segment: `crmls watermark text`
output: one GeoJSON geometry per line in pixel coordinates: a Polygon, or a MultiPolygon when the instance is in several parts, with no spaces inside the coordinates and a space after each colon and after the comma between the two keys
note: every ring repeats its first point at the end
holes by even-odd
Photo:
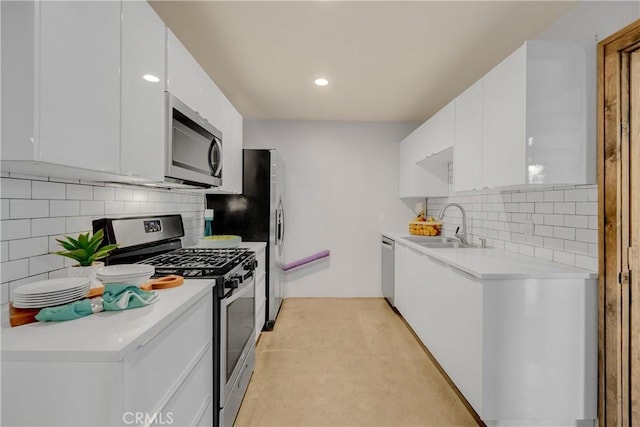
{"type": "Polygon", "coordinates": [[[122,417],[124,423],[130,425],[132,424],[139,425],[143,424],[148,425],[152,424],[161,425],[170,425],[174,423],[173,416],[173,412],[160,413],[134,412],[125,412],[122,417]]]}

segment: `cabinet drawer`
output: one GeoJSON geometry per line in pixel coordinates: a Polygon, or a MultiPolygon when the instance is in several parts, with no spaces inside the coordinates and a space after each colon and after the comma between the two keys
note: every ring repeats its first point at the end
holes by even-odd
{"type": "Polygon", "coordinates": [[[160,411],[167,420],[170,415],[173,421],[172,424],[179,426],[192,426],[199,422],[206,414],[207,406],[211,403],[213,388],[213,370],[212,349],[210,345],[208,349],[202,356],[196,365],[170,399],[165,407],[160,411]]]}
{"type": "Polygon", "coordinates": [[[209,293],[179,317],[169,326],[147,342],[142,344],[127,362],[125,366],[125,409],[135,412],[153,411],[164,406],[165,402],[173,393],[177,384],[187,375],[188,371],[205,347],[210,345],[212,338],[212,300],[211,293],[209,293]]]}

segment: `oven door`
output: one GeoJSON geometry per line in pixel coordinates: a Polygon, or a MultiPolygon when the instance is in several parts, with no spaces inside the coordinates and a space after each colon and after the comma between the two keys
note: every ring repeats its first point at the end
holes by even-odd
{"type": "Polygon", "coordinates": [[[255,340],[255,275],[253,273],[247,278],[232,293],[221,300],[220,337],[220,403],[224,409],[231,395],[247,355],[252,348],[255,340]]]}

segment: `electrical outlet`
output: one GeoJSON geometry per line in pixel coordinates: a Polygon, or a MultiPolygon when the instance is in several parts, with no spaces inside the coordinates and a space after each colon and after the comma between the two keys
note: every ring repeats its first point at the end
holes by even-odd
{"type": "Polygon", "coordinates": [[[378,222],[384,222],[385,217],[384,213],[379,213],[378,216],[378,222]]]}

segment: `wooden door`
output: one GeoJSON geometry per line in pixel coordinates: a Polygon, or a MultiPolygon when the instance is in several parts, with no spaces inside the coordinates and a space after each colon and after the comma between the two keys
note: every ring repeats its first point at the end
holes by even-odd
{"type": "Polygon", "coordinates": [[[600,271],[599,321],[599,412],[600,426],[640,426],[640,264],[639,260],[640,234],[640,20],[599,43],[599,210],[600,222],[599,226],[600,242],[599,249],[600,271]]]}

